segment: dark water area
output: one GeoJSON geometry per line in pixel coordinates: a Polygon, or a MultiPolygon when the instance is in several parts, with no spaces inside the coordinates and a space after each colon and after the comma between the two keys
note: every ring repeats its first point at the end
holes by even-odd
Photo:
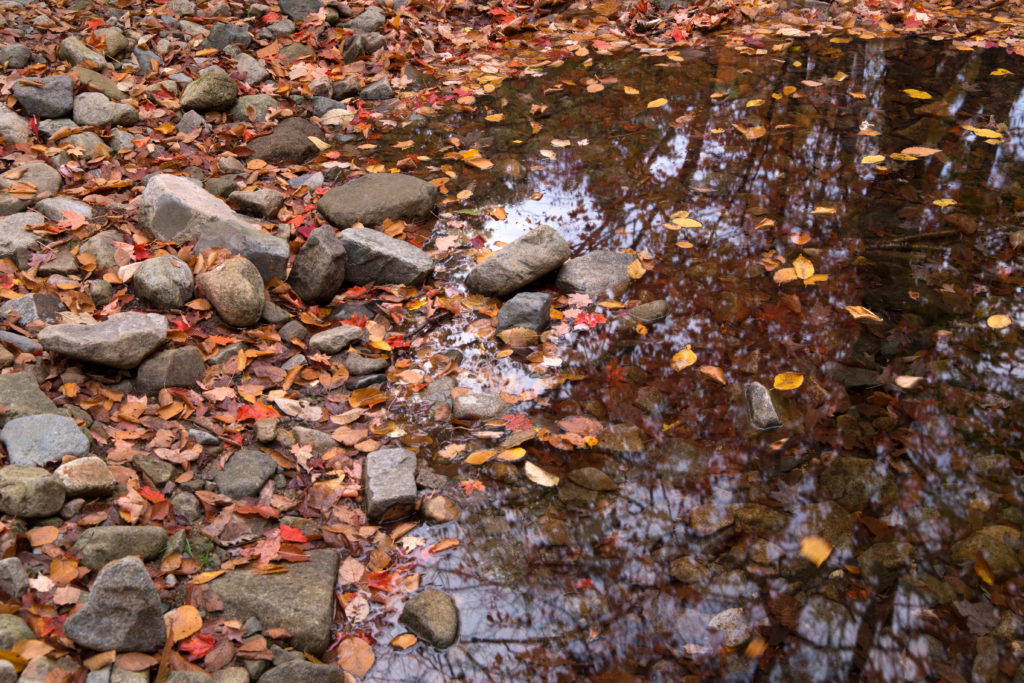
{"type": "MultiPolygon", "coordinates": [[[[579,256],[595,249],[636,250],[649,270],[619,298],[625,310],[556,298],[557,310],[606,316],[591,327],[560,320],[546,344],[504,356],[484,313],[467,309],[431,331],[428,343],[407,356],[429,374],[437,370],[437,352],[459,350],[458,386],[537,398],[517,404],[518,428],[562,433],[558,420],[583,415],[610,426],[592,447],[562,449],[539,438],[524,443],[527,460],[562,478],[558,487],[541,487],[524,477],[522,462],[471,465],[439,455],[445,445],[493,449],[513,428],[435,422],[425,407],[399,395],[390,405],[410,434],[428,430],[434,444],[420,451],[421,472],[445,475],[444,491],[464,508],[460,521],[414,530],[427,544],[455,537],[458,548],[426,558],[412,550],[422,583],[453,594],[461,614],[461,640],[443,653],[422,645],[397,653],[381,641],[368,680],[381,681],[843,681],[1024,681],[1022,434],[1024,383],[1022,257],[1012,251],[1024,199],[1024,61],[1000,49],[958,50],[948,42],[818,41],[757,57],[726,49],[579,59],[506,82],[471,112],[413,124],[379,140],[381,162],[393,164],[405,154],[390,145],[411,138],[415,152],[454,169],[450,190],[473,189],[471,199],[443,205],[425,245],[456,244],[439,268],[439,279],[460,282],[472,264],[470,246],[510,241],[542,223],[554,226],[579,256]],[[743,387],[785,372],[803,375],[800,388],[771,391],[785,425],[771,432],[751,427],[743,387]],[[618,490],[599,493],[570,482],[572,471],[589,465],[612,477],[618,490]],[[669,315],[638,330],[625,309],[664,298],[669,315]],[[801,542],[822,536],[834,549],[820,567],[801,554],[801,542]],[[828,279],[776,281],[801,256],[828,279]],[[455,156],[475,148],[495,166],[478,172],[455,156]],[[689,344],[698,361],[676,370],[669,360],[689,344]],[[682,210],[701,227],[665,228],[682,210]],[[456,483],[479,478],[487,490],[466,495],[456,483]],[[882,321],[853,317],[846,306],[864,306],[882,321]],[[1011,324],[996,329],[985,321],[1005,314],[1011,324]],[[717,366],[722,382],[699,370],[717,366]]],[[[374,616],[388,639],[403,632],[391,616],[374,616]]]]}

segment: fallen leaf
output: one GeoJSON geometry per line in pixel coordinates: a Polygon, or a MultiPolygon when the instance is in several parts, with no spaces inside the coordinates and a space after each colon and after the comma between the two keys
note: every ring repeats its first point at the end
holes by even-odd
{"type": "Polygon", "coordinates": [[[845,309],[856,319],[866,319],[882,323],[883,319],[873,312],[862,306],[846,306],[845,309]]]}
{"type": "Polygon", "coordinates": [[[812,211],[812,215],[832,215],[836,213],[836,209],[831,207],[816,206],[812,211]]]}
{"type": "Polygon", "coordinates": [[[722,369],[716,366],[705,365],[700,367],[700,372],[706,376],[720,383],[725,386],[726,382],[722,369]]]}
{"type": "Polygon", "coordinates": [[[830,543],[824,538],[817,536],[807,536],[801,540],[801,555],[808,559],[817,566],[821,566],[828,558],[831,554],[833,549],[830,543]]]}
{"type": "Polygon", "coordinates": [[[885,160],[887,158],[883,155],[870,155],[862,157],[860,164],[876,164],[885,160]]]}
{"type": "Polygon", "coordinates": [[[804,379],[803,374],[791,372],[784,372],[776,375],[773,382],[773,387],[778,390],[790,390],[798,388],[803,384],[804,379]]]}
{"type": "Polygon", "coordinates": [[[199,631],[202,626],[202,616],[196,607],[187,604],[179,607],[167,613],[164,617],[170,639],[175,643],[185,639],[199,631]]]}
{"type": "Polygon", "coordinates": [[[894,379],[894,383],[899,387],[905,389],[913,389],[920,385],[924,381],[924,377],[915,376],[899,375],[894,379]]]}
{"type": "Polygon", "coordinates": [[[1013,73],[1007,69],[1003,68],[999,68],[990,72],[989,76],[1002,76],[1013,75],[1013,73]]]}
{"type": "Polygon", "coordinates": [[[397,636],[389,642],[393,648],[400,650],[405,650],[418,642],[418,638],[414,635],[410,633],[407,633],[397,636]]]}
{"type": "Polygon", "coordinates": [[[526,453],[525,449],[518,447],[505,450],[496,455],[499,460],[512,462],[517,461],[525,457],[526,453]]]}
{"type": "Polygon", "coordinates": [[[796,274],[800,279],[805,280],[813,276],[815,271],[813,263],[803,255],[799,255],[793,262],[793,268],[796,274]]]}
{"type": "Polygon", "coordinates": [[[932,99],[932,96],[928,93],[924,91],[915,89],[904,89],[903,92],[913,99],[932,99]]]}
{"type": "Polygon", "coordinates": [[[640,91],[634,87],[628,86],[623,86],[623,92],[628,95],[638,95],[640,91]]]}
{"type": "Polygon", "coordinates": [[[952,206],[957,204],[956,200],[949,198],[940,198],[942,199],[937,199],[932,202],[935,206],[943,207],[952,206]]]}
{"type": "Polygon", "coordinates": [[[941,150],[934,148],[916,146],[914,147],[909,147],[901,150],[901,154],[910,155],[917,157],[927,157],[940,152],[941,150]]]}
{"type": "Polygon", "coordinates": [[[28,530],[25,535],[33,547],[37,547],[52,543],[59,537],[59,529],[54,526],[45,526],[41,527],[36,527],[28,530]]]}
{"type": "Polygon", "coordinates": [[[746,102],[745,107],[749,108],[756,107],[760,106],[764,104],[765,100],[761,99],[753,99],[746,102]]]}
{"type": "Polygon", "coordinates": [[[635,260],[627,267],[627,273],[631,279],[638,279],[644,276],[646,270],[643,265],[639,260],[635,260]]]}
{"type": "Polygon", "coordinates": [[[375,658],[372,647],[363,638],[354,637],[343,640],[337,647],[336,656],[338,666],[348,673],[361,678],[372,668],[375,658]]]}
{"type": "Polygon", "coordinates": [[[1002,314],[995,314],[987,317],[986,324],[993,329],[1000,329],[1010,326],[1012,321],[1009,316],[1002,314]]]}
{"type": "Polygon", "coordinates": [[[533,482],[545,487],[552,487],[557,485],[560,481],[559,477],[549,473],[531,462],[527,461],[524,466],[524,470],[527,477],[533,482]]]}
{"type": "Polygon", "coordinates": [[[480,465],[495,457],[499,452],[495,450],[478,450],[466,457],[465,462],[472,465],[480,465]]]}
{"type": "Polygon", "coordinates": [[[672,356],[671,361],[671,365],[674,370],[680,371],[696,363],[697,361],[697,357],[688,344],[686,347],[672,356]]]}
{"type": "Polygon", "coordinates": [[[657,98],[647,103],[647,108],[659,108],[665,106],[669,101],[665,98],[657,98]]]}

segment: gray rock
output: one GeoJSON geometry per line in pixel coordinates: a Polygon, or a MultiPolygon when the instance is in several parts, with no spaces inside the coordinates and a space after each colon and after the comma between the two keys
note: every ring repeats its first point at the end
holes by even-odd
{"type": "Polygon", "coordinates": [[[35,634],[29,626],[20,618],[15,614],[0,614],[0,649],[9,651],[15,643],[21,640],[31,640],[36,638],[35,634]]]}
{"type": "Polygon", "coordinates": [[[783,426],[771,398],[769,390],[763,385],[757,382],[753,382],[747,385],[745,392],[747,407],[751,422],[756,429],[767,430],[774,429],[783,426]]]}
{"type": "Polygon", "coordinates": [[[268,479],[276,473],[277,469],[276,463],[268,454],[261,451],[242,449],[232,454],[224,466],[223,470],[215,472],[214,477],[220,492],[224,495],[237,499],[256,495],[268,479]]]}
{"type": "Polygon", "coordinates": [[[131,556],[138,556],[147,561],[159,555],[167,544],[168,534],[163,528],[155,526],[101,526],[86,529],[74,546],[81,554],[85,565],[95,571],[112,561],[131,556]]]}
{"type": "Polygon", "coordinates": [[[70,211],[90,220],[93,214],[91,206],[83,202],[68,197],[60,196],[40,200],[33,208],[43,214],[48,220],[57,222],[63,219],[65,212],[70,211]]]}
{"type": "Polygon", "coordinates": [[[450,499],[442,495],[435,495],[423,501],[421,508],[421,513],[425,519],[437,523],[445,523],[456,520],[460,515],[461,511],[458,505],[450,499]]]}
{"type": "Polygon", "coordinates": [[[386,77],[362,87],[360,93],[360,97],[365,100],[371,100],[369,101],[390,99],[396,96],[386,77]]]}
{"type": "Polygon", "coordinates": [[[359,81],[351,77],[334,82],[332,85],[332,98],[335,100],[343,100],[357,95],[360,89],[359,81]]]}
{"type": "Polygon", "coordinates": [[[193,297],[193,276],[187,264],[175,256],[165,255],[143,261],[133,275],[133,286],[136,296],[153,308],[160,310],[179,309],[193,297]]]}
{"type": "Polygon", "coordinates": [[[156,394],[164,387],[194,387],[203,377],[206,369],[201,352],[195,346],[185,346],[159,352],[148,358],[139,366],[136,382],[137,391],[147,394],[156,394]]]}
{"type": "Polygon", "coordinates": [[[163,6],[166,8],[176,17],[180,18],[187,15],[194,15],[196,11],[196,4],[191,0],[170,0],[163,6]]]}
{"type": "Polygon", "coordinates": [[[61,460],[64,455],[71,455],[77,458],[88,454],[90,447],[90,440],[79,428],[75,420],[70,417],[52,414],[38,414],[10,419],[0,431],[0,439],[6,447],[11,464],[39,466],[61,460]]]}
{"type": "Polygon", "coordinates": [[[668,310],[668,306],[666,300],[659,300],[635,306],[627,312],[627,316],[634,322],[645,324],[650,324],[666,317],[668,310]]]}
{"type": "Polygon", "coordinates": [[[339,233],[346,252],[346,280],[355,284],[379,283],[421,285],[433,271],[433,261],[424,251],[408,243],[368,228],[350,228],[339,233]]]}
{"type": "Polygon", "coordinates": [[[322,117],[328,112],[334,109],[347,109],[347,105],[327,97],[315,96],[313,99],[313,114],[318,117],[322,117]]]}
{"type": "Polygon", "coordinates": [[[522,292],[513,297],[500,308],[496,320],[497,326],[496,331],[500,332],[507,329],[519,327],[533,330],[539,333],[546,329],[550,321],[551,296],[545,293],[529,292],[522,292]]]}
{"type": "Polygon", "coordinates": [[[42,78],[21,78],[12,85],[12,91],[21,106],[29,115],[44,119],[51,119],[63,117],[71,112],[73,108],[73,82],[68,76],[50,76],[42,78]]]}
{"type": "Polygon", "coordinates": [[[247,54],[242,53],[235,58],[236,64],[236,69],[242,76],[244,82],[250,86],[254,86],[270,77],[270,72],[260,61],[247,54]]]}
{"type": "Polygon", "coordinates": [[[203,184],[206,191],[222,199],[226,199],[230,194],[238,189],[237,177],[228,175],[230,176],[211,177],[203,184]]]}
{"type": "Polygon", "coordinates": [[[23,194],[13,195],[6,193],[0,194],[0,198],[4,199],[5,215],[13,214],[23,210],[39,199],[42,194],[54,195],[61,189],[63,182],[61,174],[55,169],[43,162],[34,162],[14,167],[0,176],[0,189],[10,188],[14,183],[29,184],[35,186],[35,194],[31,195],[23,194]]]}
{"type": "Polygon", "coordinates": [[[205,517],[204,509],[198,498],[192,493],[185,491],[179,491],[171,497],[170,502],[176,514],[180,515],[194,524],[205,517]]]}
{"type": "Polygon", "coordinates": [[[159,71],[163,64],[162,59],[157,53],[137,47],[133,48],[133,54],[138,65],[138,73],[143,76],[159,71]]]}
{"type": "Polygon", "coordinates": [[[452,418],[457,419],[486,420],[495,418],[505,414],[511,409],[511,405],[496,395],[479,393],[471,393],[455,397],[452,402],[452,418]]]}
{"type": "Polygon", "coordinates": [[[114,58],[118,58],[129,51],[132,46],[132,41],[126,37],[122,30],[116,27],[104,27],[97,30],[94,34],[104,39],[104,53],[106,57],[114,58]]]}
{"type": "Polygon", "coordinates": [[[278,332],[282,342],[288,343],[294,340],[305,341],[309,336],[309,331],[304,324],[297,320],[290,320],[281,327],[278,332]]]}
{"type": "Polygon", "coordinates": [[[279,4],[282,11],[291,19],[295,21],[301,21],[310,14],[317,13],[323,5],[321,0],[280,0],[279,4]]]}
{"type": "Polygon", "coordinates": [[[222,155],[217,162],[217,168],[221,173],[232,174],[241,174],[246,172],[246,166],[236,157],[228,155],[222,155]]]}
{"type": "Polygon", "coordinates": [[[47,679],[53,671],[57,669],[57,664],[53,659],[43,656],[31,659],[22,671],[18,681],[20,683],[45,683],[47,679]]]}
{"type": "Polygon", "coordinates": [[[16,299],[9,300],[0,306],[0,316],[10,319],[17,319],[17,323],[21,326],[39,320],[49,323],[56,322],[60,313],[67,310],[63,303],[53,294],[27,294],[16,299]]]}
{"type": "Polygon", "coordinates": [[[389,362],[387,358],[371,358],[351,351],[342,358],[342,362],[351,376],[358,376],[369,375],[382,372],[389,367],[389,362]]]}
{"type": "Polygon", "coordinates": [[[203,226],[195,247],[197,253],[212,247],[224,248],[253,262],[264,281],[274,278],[284,279],[289,255],[289,246],[285,240],[263,232],[247,223],[237,220],[210,222],[203,226]]]}
{"type": "Polygon", "coordinates": [[[54,258],[39,265],[38,275],[42,277],[48,277],[52,275],[59,275],[68,276],[77,275],[79,271],[79,267],[76,258],[70,251],[64,250],[57,251],[54,258]]]}
{"type": "Polygon", "coordinates": [[[80,360],[122,369],[133,369],[167,340],[167,320],[162,315],[127,312],[112,315],[104,321],[90,325],[72,323],[47,326],[38,335],[38,340],[45,350],[80,360]]]}
{"type": "Polygon", "coordinates": [[[329,191],[321,197],[317,205],[318,211],[336,227],[344,229],[358,222],[368,226],[381,224],[385,219],[415,221],[425,220],[429,217],[438,196],[438,189],[430,183],[406,174],[370,173],[359,177],[329,191]]]}
{"type": "Polygon", "coordinates": [[[45,223],[44,217],[36,213],[25,212],[0,217],[0,258],[11,258],[19,261],[23,259],[27,260],[29,252],[34,251],[42,239],[27,229],[45,223]]]}
{"type": "Polygon", "coordinates": [[[312,561],[291,564],[285,574],[257,574],[241,570],[229,572],[208,584],[223,600],[225,618],[244,621],[255,616],[265,629],[284,628],[293,635],[289,642],[295,649],[321,656],[329,645],[339,556],[335,550],[314,550],[307,552],[312,561]]]}
{"type": "Polygon", "coordinates": [[[118,483],[103,460],[95,456],[89,456],[75,459],[60,466],[55,470],[54,474],[65,488],[66,493],[69,498],[101,498],[112,494],[118,489],[118,483]]]}
{"type": "Polygon", "coordinates": [[[171,671],[166,678],[164,683],[215,683],[215,679],[211,676],[203,672],[195,671],[179,671],[171,671]]]}
{"type": "MultiPolygon", "coordinates": [[[[0,683],[16,683],[19,679],[18,674],[13,664],[9,661],[3,660],[0,664],[0,683]]],[[[26,668],[27,670],[33,662],[31,660],[26,668]]],[[[46,658],[40,657],[39,660],[42,660],[46,658]]]]}
{"type": "Polygon", "coordinates": [[[0,426],[4,426],[8,422],[23,416],[42,414],[63,414],[63,411],[56,406],[45,393],[41,391],[32,373],[26,372],[16,372],[8,374],[0,375],[0,409],[0,426]]]}
{"type": "Polygon", "coordinates": [[[99,127],[123,125],[128,126],[137,122],[139,118],[138,111],[130,105],[112,101],[104,94],[97,92],[84,92],[74,97],[73,113],[72,118],[78,125],[99,127]]]}
{"type": "Polygon", "coordinates": [[[359,15],[344,24],[344,28],[349,28],[359,33],[368,33],[376,31],[384,25],[386,18],[384,12],[375,6],[365,8],[359,15]]]}
{"type": "Polygon", "coordinates": [[[291,660],[271,669],[259,677],[259,683],[293,683],[299,681],[305,683],[346,683],[347,679],[344,670],[337,666],[318,664],[303,660],[291,660]]]}
{"type": "Polygon", "coordinates": [[[364,40],[364,47],[367,55],[371,55],[378,50],[386,46],[386,40],[382,34],[378,32],[371,32],[363,36],[364,40]]]}
{"type": "Polygon", "coordinates": [[[95,90],[105,95],[112,100],[118,101],[128,98],[128,93],[119,87],[119,82],[107,77],[96,71],[80,66],[76,66],[73,70],[78,76],[81,83],[88,90],[95,90]]]}
{"type": "Polygon", "coordinates": [[[309,138],[310,136],[319,137],[322,133],[316,125],[304,119],[298,118],[289,118],[281,121],[271,134],[250,140],[247,145],[253,152],[253,157],[275,164],[303,162],[318,153],[318,148],[309,138]]]}
{"type": "Polygon", "coordinates": [[[889,542],[875,544],[862,553],[858,558],[858,565],[861,571],[861,575],[865,582],[878,592],[884,592],[892,586],[906,567],[910,565],[913,555],[912,547],[909,543],[889,542]]]}
{"type": "Polygon", "coordinates": [[[402,448],[388,448],[375,451],[367,455],[363,470],[364,496],[368,521],[374,523],[401,518],[411,513],[416,501],[416,457],[413,452],[402,448]]]}
{"type": "MultiPolygon", "coordinates": [[[[88,131],[86,132],[74,134],[62,139],[59,144],[65,148],[69,147],[67,154],[71,154],[75,156],[79,150],[86,160],[93,158],[99,154],[101,155],[109,153],[109,148],[96,133],[88,131]]],[[[59,158],[59,156],[52,158],[59,158]]]]}
{"type": "Polygon", "coordinates": [[[201,48],[207,48],[211,47],[218,50],[222,50],[229,45],[238,45],[245,49],[251,45],[253,39],[251,35],[246,31],[244,27],[236,24],[222,23],[214,26],[201,44],[201,48]]]}
{"type": "MultiPolygon", "coordinates": [[[[1011,536],[1010,527],[987,527],[953,544],[950,553],[950,558],[954,564],[962,566],[972,564],[980,553],[987,563],[996,579],[1005,580],[1020,574],[1021,566],[1014,548],[1010,545],[1011,536]],[[1000,533],[1001,529],[1008,531],[1000,533]]],[[[1019,545],[1019,535],[1017,539],[1019,545]]]]}
{"type": "Polygon", "coordinates": [[[297,295],[307,304],[325,305],[329,303],[344,283],[346,271],[346,251],[342,240],[331,226],[322,226],[312,231],[294,259],[288,282],[297,295]]]}
{"type": "Polygon", "coordinates": [[[121,129],[116,129],[111,132],[109,144],[110,148],[116,152],[123,150],[135,150],[134,140],[140,139],[140,136],[135,135],[121,129]]]}
{"type": "Polygon", "coordinates": [[[261,32],[261,36],[269,40],[272,40],[277,37],[284,35],[288,35],[296,31],[296,25],[291,19],[282,19],[266,26],[261,32]]]}
{"type": "Polygon", "coordinates": [[[283,58],[286,64],[297,61],[306,57],[312,57],[316,54],[314,50],[303,43],[293,42],[282,47],[278,54],[283,58]]]}
{"type": "Polygon", "coordinates": [[[24,143],[29,140],[31,133],[29,126],[28,121],[4,105],[0,104],[0,134],[6,142],[13,143],[24,143]]]}
{"type": "Polygon", "coordinates": [[[93,256],[99,269],[109,268],[116,265],[115,255],[116,251],[115,242],[125,242],[126,236],[115,230],[105,230],[94,235],[80,245],[79,253],[93,256]]]}
{"type": "Polygon", "coordinates": [[[494,253],[472,270],[466,280],[468,290],[490,296],[500,297],[513,293],[558,268],[569,258],[570,250],[564,239],[551,226],[540,226],[494,253]]]}
{"type": "Polygon", "coordinates": [[[193,109],[200,112],[229,110],[234,104],[238,97],[238,86],[234,79],[224,73],[216,71],[209,71],[187,85],[180,99],[180,104],[183,109],[193,109]]]}
{"type": "Polygon", "coordinates": [[[156,588],[143,563],[138,557],[124,557],[102,568],[92,586],[84,607],[66,619],[64,633],[79,646],[102,652],[107,650],[154,652],[163,646],[166,636],[162,607],[156,588]]]}
{"type": "Polygon", "coordinates": [[[829,463],[819,477],[819,488],[830,498],[848,505],[853,509],[862,509],[872,502],[880,506],[884,506],[896,498],[898,492],[895,483],[889,475],[887,464],[868,458],[839,457],[829,463]]]}
{"type": "Polygon", "coordinates": [[[176,124],[177,131],[184,134],[188,134],[198,130],[206,131],[209,127],[203,115],[193,110],[189,110],[183,114],[176,124]]]}
{"type": "Polygon", "coordinates": [[[222,200],[205,191],[198,185],[186,177],[158,173],[150,178],[142,194],[139,209],[139,225],[148,236],[161,241],[182,243],[194,239],[200,228],[213,221],[225,221],[240,220],[239,216],[222,200]]]}
{"type": "Polygon", "coordinates": [[[362,339],[364,334],[364,329],[350,325],[341,325],[315,334],[310,337],[309,344],[311,349],[330,355],[341,352],[351,344],[362,339]]]}
{"type": "Polygon", "coordinates": [[[714,615],[710,620],[708,626],[719,633],[726,647],[734,648],[741,645],[750,639],[752,632],[744,609],[738,607],[724,610],[714,615]]]}
{"type": "Polygon", "coordinates": [[[150,455],[139,453],[134,456],[131,463],[143,474],[148,477],[157,486],[161,487],[177,475],[177,470],[173,464],[150,455]]]}
{"type": "Polygon", "coordinates": [[[620,296],[628,289],[631,279],[628,273],[628,266],[637,259],[635,255],[603,250],[598,250],[570,260],[561,267],[556,278],[556,286],[562,293],[585,293],[596,301],[620,296]]]}
{"type": "Polygon", "coordinates": [[[0,588],[9,596],[13,598],[18,599],[29,589],[29,578],[22,562],[16,557],[10,557],[0,560],[0,588]]]}
{"type": "Polygon", "coordinates": [[[239,97],[230,112],[232,118],[237,121],[250,122],[263,122],[267,121],[270,109],[279,107],[279,103],[274,97],[264,94],[256,94],[239,97]]]}
{"type": "Polygon", "coordinates": [[[605,472],[593,467],[585,467],[573,470],[568,474],[568,479],[575,484],[587,490],[601,492],[609,492],[617,490],[617,486],[611,478],[605,472]]]}
{"type": "Polygon", "coordinates": [[[107,66],[107,61],[104,56],[87,46],[84,42],[77,38],[69,37],[63,40],[58,47],[57,56],[75,65],[88,61],[92,62],[95,66],[101,68],[107,66]]]}
{"type": "Polygon", "coordinates": [[[25,46],[19,43],[10,43],[0,47],[0,64],[9,69],[20,69],[25,67],[31,62],[32,56],[31,51],[25,46]]]}
{"type": "Polygon", "coordinates": [[[421,591],[407,601],[399,621],[422,640],[439,649],[446,649],[455,643],[459,635],[459,615],[458,610],[452,598],[439,590],[428,588],[421,591]]]}
{"type": "Polygon", "coordinates": [[[263,280],[259,271],[253,263],[244,257],[235,257],[210,270],[197,276],[197,282],[201,290],[223,320],[228,324],[239,327],[247,327],[255,325],[260,321],[266,298],[263,280]]]}
{"type": "Polygon", "coordinates": [[[0,469],[0,511],[15,516],[29,518],[45,517],[56,514],[64,505],[66,494],[64,488],[56,477],[42,468],[18,465],[8,465],[0,469]]]}
{"type": "Polygon", "coordinates": [[[266,219],[274,219],[284,204],[284,195],[279,191],[267,188],[251,191],[235,191],[228,196],[228,200],[234,202],[239,208],[242,213],[266,219]]]}

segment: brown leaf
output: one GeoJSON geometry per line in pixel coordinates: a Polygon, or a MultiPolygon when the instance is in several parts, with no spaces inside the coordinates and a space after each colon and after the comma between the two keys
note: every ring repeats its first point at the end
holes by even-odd
{"type": "Polygon", "coordinates": [[[337,663],[345,671],[357,677],[362,677],[368,672],[375,662],[374,654],[371,645],[361,638],[355,637],[343,640],[337,649],[337,663]]]}
{"type": "Polygon", "coordinates": [[[407,649],[418,642],[418,638],[414,635],[410,633],[406,633],[395,637],[390,643],[393,648],[400,650],[407,649]]]}
{"type": "Polygon", "coordinates": [[[166,614],[164,618],[167,626],[169,635],[172,641],[177,642],[182,640],[196,633],[202,626],[202,617],[198,610],[192,605],[183,605],[166,614]]]}

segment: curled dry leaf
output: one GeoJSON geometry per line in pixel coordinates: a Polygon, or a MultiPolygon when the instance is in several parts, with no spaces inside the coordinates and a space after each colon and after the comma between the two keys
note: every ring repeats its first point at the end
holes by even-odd
{"type": "Polygon", "coordinates": [[[722,369],[716,366],[705,365],[700,367],[700,372],[706,376],[718,382],[725,386],[726,382],[722,369]]]}
{"type": "Polygon", "coordinates": [[[527,477],[533,482],[545,487],[551,487],[555,486],[559,483],[560,478],[544,470],[531,462],[527,461],[524,466],[524,470],[527,477]]]}
{"type": "Polygon", "coordinates": [[[864,319],[882,323],[883,319],[870,310],[862,306],[846,306],[845,308],[856,320],[864,319]]]}

